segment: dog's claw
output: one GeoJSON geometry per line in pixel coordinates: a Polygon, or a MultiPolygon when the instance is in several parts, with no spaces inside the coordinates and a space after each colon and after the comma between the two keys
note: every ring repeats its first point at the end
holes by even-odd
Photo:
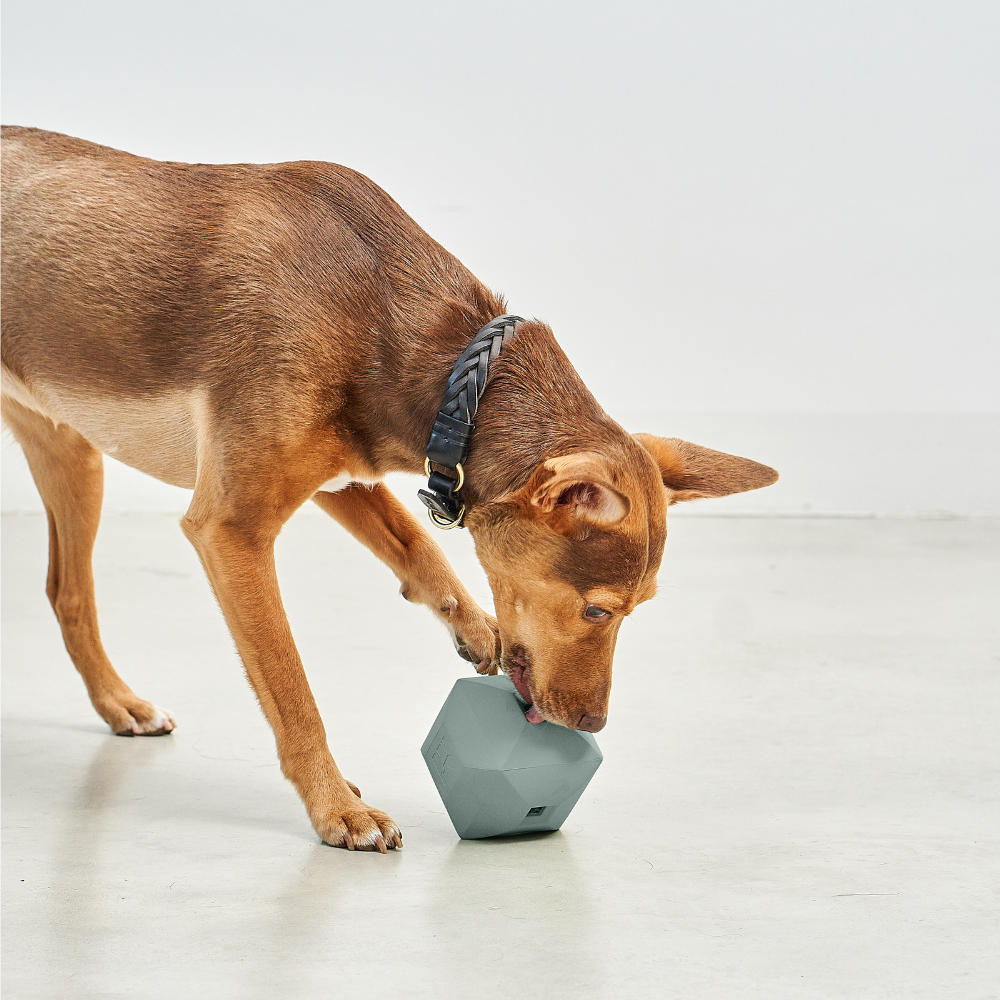
{"type": "Polygon", "coordinates": [[[353,783],[347,780],[346,782],[348,786],[356,797],[360,798],[362,797],[361,793],[358,787],[353,783]]]}
{"type": "Polygon", "coordinates": [[[343,841],[345,845],[349,851],[353,851],[355,847],[354,841],[349,831],[345,831],[343,837],[343,841]]]}
{"type": "Polygon", "coordinates": [[[384,839],[381,833],[377,838],[375,843],[380,853],[385,854],[387,853],[387,847],[384,839]]]}

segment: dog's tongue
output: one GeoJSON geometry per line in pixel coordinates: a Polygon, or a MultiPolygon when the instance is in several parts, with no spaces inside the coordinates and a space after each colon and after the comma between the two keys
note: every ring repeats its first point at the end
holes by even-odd
{"type": "Polygon", "coordinates": [[[523,665],[517,664],[510,669],[509,676],[523,702],[529,705],[524,716],[530,723],[537,724],[544,721],[543,717],[531,700],[531,693],[525,678],[525,669],[523,665]]]}

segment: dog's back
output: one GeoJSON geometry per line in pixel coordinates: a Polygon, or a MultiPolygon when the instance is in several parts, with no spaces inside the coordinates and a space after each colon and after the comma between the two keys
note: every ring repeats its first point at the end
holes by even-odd
{"type": "Polygon", "coordinates": [[[4,361],[22,377],[43,370],[50,378],[75,380],[84,371],[94,387],[110,394],[156,392],[204,379],[209,369],[234,355],[233,337],[241,353],[252,349],[252,339],[278,335],[285,344],[296,331],[322,323],[339,299],[341,319],[370,324],[385,307],[384,283],[391,283],[392,259],[386,251],[422,233],[387,195],[356,172],[320,162],[264,165],[196,165],[157,162],[53,133],[7,126],[3,129],[4,361]]]}
{"type": "Polygon", "coordinates": [[[163,163],[39,129],[3,127],[3,361],[5,394],[79,430],[100,449],[174,485],[194,486],[199,395],[211,386],[211,406],[234,415],[238,399],[245,419],[301,423],[342,418],[353,433],[378,438],[378,427],[360,426],[378,414],[349,404],[360,396],[378,399],[418,351],[429,382],[416,390],[434,394],[439,376],[438,356],[446,357],[498,305],[481,284],[368,178],[343,166],[320,162],[220,165],[163,163]],[[456,331],[454,311],[471,313],[456,331]]]}

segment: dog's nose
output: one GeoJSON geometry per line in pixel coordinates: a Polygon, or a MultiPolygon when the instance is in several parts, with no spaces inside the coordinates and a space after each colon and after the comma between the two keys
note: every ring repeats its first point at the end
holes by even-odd
{"type": "Polygon", "coordinates": [[[607,720],[607,715],[585,714],[578,723],[576,729],[587,731],[592,733],[601,731],[605,727],[607,720]]]}

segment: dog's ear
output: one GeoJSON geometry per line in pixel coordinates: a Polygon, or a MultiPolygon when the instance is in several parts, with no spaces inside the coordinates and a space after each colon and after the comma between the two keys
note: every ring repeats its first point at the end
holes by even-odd
{"type": "Polygon", "coordinates": [[[663,438],[648,434],[633,435],[651,455],[660,469],[663,482],[670,494],[670,503],[708,497],[719,497],[765,487],[775,482],[780,477],[774,469],[751,460],[716,451],[676,438],[663,438]]]}
{"type": "Polygon", "coordinates": [[[592,526],[609,527],[621,521],[629,512],[631,504],[628,498],[616,488],[606,460],[596,453],[580,452],[549,459],[537,467],[521,493],[521,498],[535,516],[545,520],[551,528],[574,537],[592,526]]]}

